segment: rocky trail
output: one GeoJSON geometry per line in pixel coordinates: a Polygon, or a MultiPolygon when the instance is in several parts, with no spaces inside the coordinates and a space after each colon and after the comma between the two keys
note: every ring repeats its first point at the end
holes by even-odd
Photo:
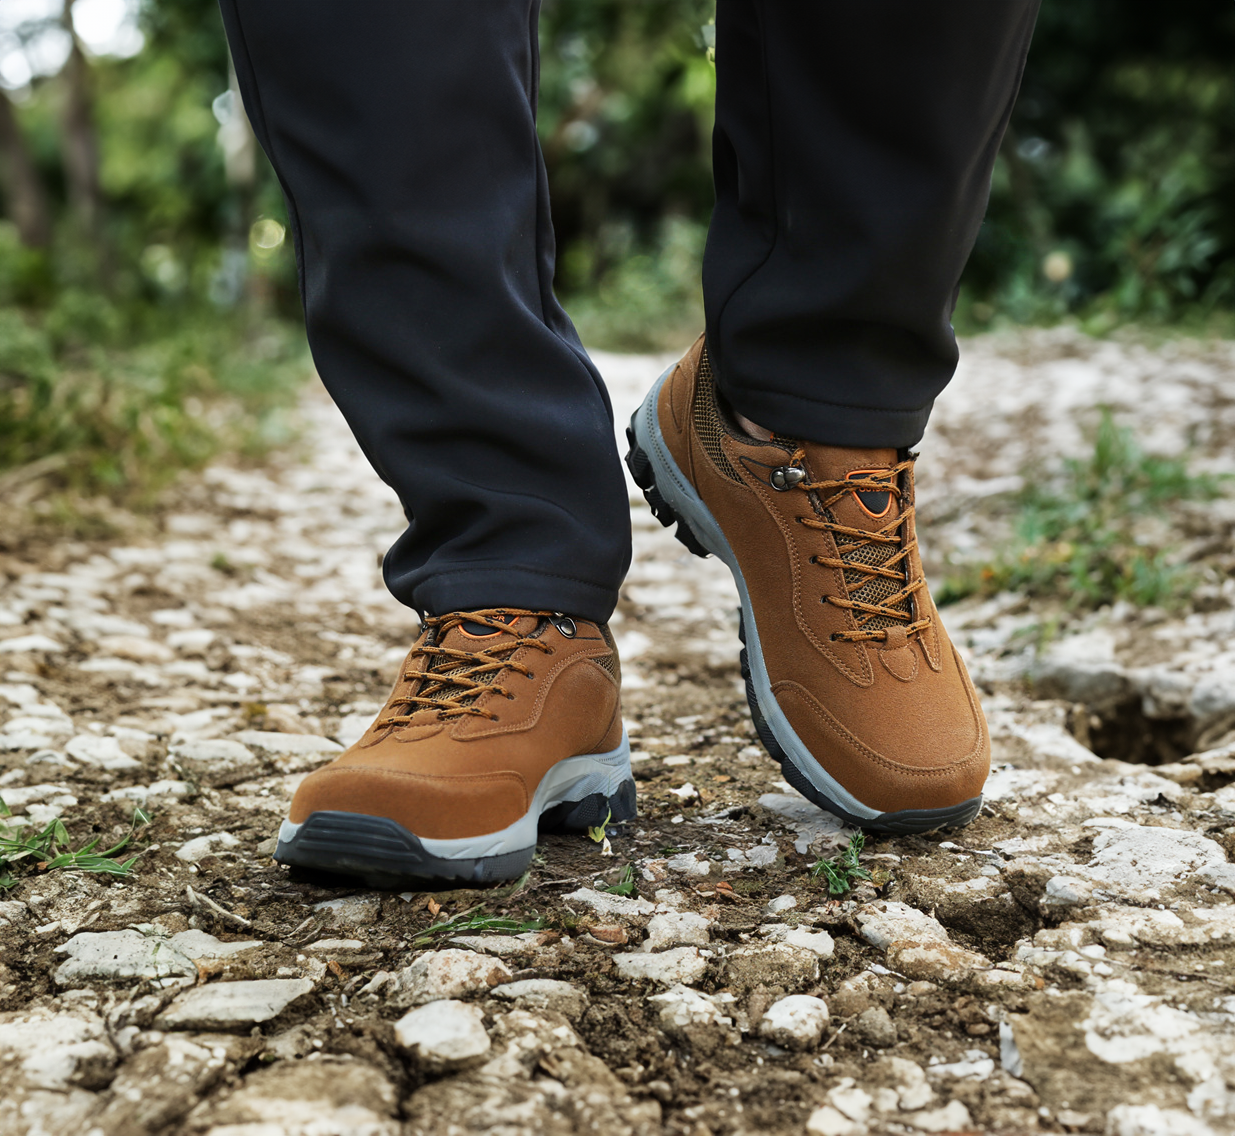
{"type": "MultiPolygon", "coordinates": [[[[961,832],[868,839],[860,859],[871,877],[837,896],[810,867],[844,848],[852,833],[796,796],[756,741],[739,680],[736,599],[725,568],[690,557],[631,491],[636,556],[613,627],[623,656],[625,705],[640,793],[640,817],[599,841],[551,835],[525,878],[499,889],[385,893],[294,877],[270,859],[275,831],[299,778],[359,736],[379,706],[417,628],[381,587],[379,557],[403,526],[398,504],[367,467],[333,408],[316,389],[303,399],[304,442],[258,467],[221,463],[176,487],[156,535],[71,543],[10,542],[0,558],[0,792],[11,837],[62,825],[61,846],[106,848],[132,835],[128,875],[66,870],[18,859],[0,896],[0,1136],[404,1136],[491,1133],[495,1136],[1103,1132],[1118,1136],[1235,1133],[1235,491],[1171,516],[1182,557],[1209,574],[1185,611],[1113,605],[1083,616],[1011,593],[952,604],[942,614],[984,694],[995,764],[981,817],[961,832]]],[[[1005,539],[996,504],[1031,469],[1084,450],[1098,407],[1109,406],[1150,448],[1216,472],[1235,470],[1235,345],[1094,341],[1060,330],[973,341],[920,450],[922,541],[932,575],[1005,539]]],[[[599,355],[623,422],[664,361],[599,355]]]]}

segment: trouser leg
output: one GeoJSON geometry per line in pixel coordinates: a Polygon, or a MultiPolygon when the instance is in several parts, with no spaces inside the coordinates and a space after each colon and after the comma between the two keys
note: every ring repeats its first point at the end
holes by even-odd
{"type": "Polygon", "coordinates": [[[220,0],[246,108],[287,195],[310,344],[318,370],[372,464],[401,499],[410,524],[384,561],[386,582],[397,598],[420,611],[440,612],[499,604],[559,610],[600,621],[610,616],[630,555],[628,502],[604,386],[552,292],[554,250],[544,166],[535,131],[538,0],[419,0],[379,3],[290,0],[220,0]]]}
{"type": "Polygon", "coordinates": [[[905,447],[919,441],[934,399],[953,375],[958,353],[950,323],[959,278],[985,212],[992,166],[1015,99],[1039,0],[717,0],[717,110],[713,155],[717,200],[703,266],[709,350],[721,390],[742,415],[785,435],[840,446],[905,447]]]}

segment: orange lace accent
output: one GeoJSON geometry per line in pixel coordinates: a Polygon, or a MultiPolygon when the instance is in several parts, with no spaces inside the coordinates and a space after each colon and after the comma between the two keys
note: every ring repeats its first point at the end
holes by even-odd
{"type": "MultiPolygon", "coordinates": [[[[909,556],[917,547],[916,539],[906,542],[904,536],[908,522],[914,515],[914,506],[908,506],[895,521],[875,531],[852,528],[814,515],[798,518],[806,527],[833,534],[840,557],[811,556],[811,562],[847,573],[858,572],[861,577],[854,583],[845,582],[845,595],[824,595],[822,601],[854,613],[857,630],[836,632],[832,638],[848,642],[887,641],[887,627],[864,629],[874,619],[902,624],[907,635],[916,635],[931,626],[931,617],[913,620],[910,608],[914,596],[927,587],[924,577],[908,580],[909,556]],[[876,604],[849,598],[876,579],[891,580],[902,586],[876,604]],[[870,545],[897,545],[900,550],[879,564],[864,563],[853,554],[870,545]]],[[[902,473],[912,470],[913,460],[908,460],[893,467],[883,477],[799,482],[795,488],[819,493],[821,506],[825,511],[851,492],[891,493],[898,501],[902,495],[899,480],[902,473]]],[[[804,460],[804,451],[799,448],[790,460],[790,465],[799,466],[804,460]]]]}
{"type": "Polygon", "coordinates": [[[549,617],[554,613],[512,609],[485,609],[424,618],[423,627],[431,633],[424,643],[413,648],[409,661],[425,656],[429,661],[424,671],[405,671],[401,680],[420,683],[418,693],[392,697],[387,707],[410,706],[412,710],[378,719],[377,728],[410,724],[413,714],[422,709],[437,709],[440,718],[475,716],[496,720],[497,714],[472,704],[484,692],[493,692],[512,700],[516,696],[497,683],[498,676],[507,669],[530,676],[530,668],[509,658],[524,646],[552,655],[554,649],[539,639],[525,636],[510,637],[511,626],[498,617],[523,616],[549,617]],[[436,646],[449,631],[464,622],[478,624],[509,634],[491,647],[476,652],[436,646]]]}

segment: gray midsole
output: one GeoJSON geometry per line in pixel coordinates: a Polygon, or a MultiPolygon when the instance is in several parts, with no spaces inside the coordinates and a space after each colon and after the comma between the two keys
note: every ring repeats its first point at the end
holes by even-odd
{"type": "Polygon", "coordinates": [[[809,752],[790,724],[775,698],[761,649],[759,635],[748,592],[737,558],[719,526],[694,488],[681,472],[665,444],[656,413],[660,388],[674,369],[675,363],[661,375],[635,416],[634,427],[637,443],[654,465],[656,487],[676,514],[684,520],[697,539],[729,567],[738,590],[743,614],[748,662],[760,710],[776,738],[796,767],[822,794],[853,815],[869,821],[882,816],[881,812],[863,804],[830,775],[809,752]]]}
{"type": "MultiPolygon", "coordinates": [[[[528,848],[536,844],[540,816],[549,809],[563,803],[578,801],[597,793],[610,797],[616,795],[622,783],[633,779],[630,763],[629,741],[624,729],[620,746],[607,753],[582,755],[562,760],[552,767],[538,785],[531,807],[519,820],[499,831],[474,837],[447,839],[434,839],[413,834],[428,854],[443,859],[477,859],[528,848]]],[[[302,826],[284,819],[279,830],[279,843],[287,843],[294,839],[302,826]]]]}

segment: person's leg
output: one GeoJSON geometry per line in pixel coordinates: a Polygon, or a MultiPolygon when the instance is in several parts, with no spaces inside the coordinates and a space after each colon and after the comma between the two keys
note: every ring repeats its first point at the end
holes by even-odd
{"type": "Polygon", "coordinates": [[[985,212],[992,166],[1017,92],[1039,0],[868,0],[862,4],[815,0],[719,0],[717,12],[717,112],[713,156],[717,199],[703,267],[708,348],[719,389],[737,411],[770,430],[839,446],[910,446],[920,440],[932,403],[956,369],[957,349],[949,321],[959,279],[985,212]]]}
{"type": "Polygon", "coordinates": [[[298,785],[274,855],[282,863],[355,875],[382,887],[424,877],[485,881],[518,876],[530,863],[541,824],[577,829],[634,816],[635,791],[620,709],[618,662],[607,620],[630,557],[629,505],[604,387],[552,293],[553,245],[545,173],[535,130],[538,0],[398,0],[348,5],[337,0],[222,0],[224,19],[247,110],[287,196],[311,346],[319,371],[374,466],[401,498],[411,525],[384,562],[386,579],[396,597],[427,615],[386,705],[361,740],[298,785]]]}
{"type": "Polygon", "coordinates": [[[732,570],[741,596],[744,676],[755,727],[789,781],[807,798],[854,824],[895,833],[963,824],[977,816],[990,758],[989,736],[977,696],[929,596],[915,539],[912,444],[920,438],[932,401],[952,375],[957,355],[949,320],[958,278],[981,221],[992,163],[1015,95],[1037,0],[873,0],[860,4],[815,0],[718,0],[716,206],[703,267],[707,334],[656,386],[632,421],[630,467],[656,513],[694,552],[717,554],[732,570]]]}
{"type": "Polygon", "coordinates": [[[545,172],[535,129],[538,0],[436,0],[361,5],[297,0],[220,0],[229,40],[251,122],[282,183],[292,224],[309,339],[318,370],[373,465],[399,496],[411,524],[385,560],[385,578],[395,597],[416,609],[436,613],[500,604],[558,610],[594,620],[608,619],[630,558],[628,497],[617,458],[607,394],[552,290],[554,251],[545,172]]]}

